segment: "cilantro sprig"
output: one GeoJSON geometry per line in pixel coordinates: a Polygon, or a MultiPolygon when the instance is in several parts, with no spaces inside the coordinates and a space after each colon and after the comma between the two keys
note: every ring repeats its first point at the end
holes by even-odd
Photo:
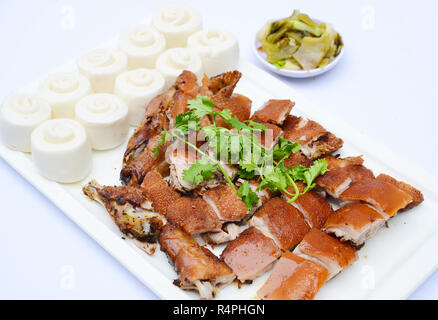
{"type": "Polygon", "coordinates": [[[259,141],[260,134],[267,129],[265,125],[249,120],[242,122],[227,109],[216,111],[214,103],[209,97],[197,95],[196,99],[188,100],[188,112],[178,115],[175,120],[175,126],[171,131],[162,131],[162,136],[157,146],[153,150],[155,158],[166,141],[176,139],[181,141],[198,152],[202,157],[183,172],[183,180],[197,185],[214,177],[217,170],[221,171],[227,182],[247,206],[250,210],[259,200],[257,193],[252,190],[248,181],[244,181],[237,190],[229,175],[224,170],[223,164],[238,163],[238,175],[244,179],[252,179],[259,175],[259,185],[256,190],[257,192],[266,188],[273,192],[281,191],[290,197],[289,203],[293,202],[301,195],[307,192],[315,187],[315,179],[327,171],[327,163],[324,159],[317,160],[308,168],[301,165],[294,167],[286,168],[283,161],[301,149],[299,144],[280,137],[278,142],[272,150],[266,149],[259,141]],[[185,137],[192,131],[199,131],[202,130],[213,154],[206,153],[190,142],[185,137]],[[212,125],[201,127],[201,118],[208,116],[212,119],[212,125]],[[217,116],[221,118],[232,128],[220,127],[216,125],[217,116]],[[301,193],[297,186],[296,181],[301,181],[307,185],[301,193]],[[294,190],[293,194],[287,190],[291,185],[294,190]]]}

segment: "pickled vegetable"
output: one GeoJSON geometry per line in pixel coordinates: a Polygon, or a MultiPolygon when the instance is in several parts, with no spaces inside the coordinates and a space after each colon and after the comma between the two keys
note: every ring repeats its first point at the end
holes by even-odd
{"type": "Polygon", "coordinates": [[[287,18],[268,23],[260,30],[257,36],[258,39],[263,45],[259,48],[266,53],[266,60],[280,69],[299,70],[310,70],[323,67],[331,62],[340,52],[343,46],[342,38],[334,29],[332,25],[324,23],[318,23],[311,19],[308,15],[300,13],[299,10],[295,10],[291,16],[287,18]]]}

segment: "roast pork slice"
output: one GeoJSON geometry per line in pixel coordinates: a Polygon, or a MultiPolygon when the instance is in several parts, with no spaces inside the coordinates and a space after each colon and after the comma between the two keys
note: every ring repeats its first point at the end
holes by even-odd
{"type": "Polygon", "coordinates": [[[312,260],[320,264],[327,269],[329,275],[328,279],[333,277],[346,268],[358,259],[356,252],[348,243],[344,243],[333,237],[315,228],[309,232],[295,249],[293,253],[307,259],[312,260]]]}
{"type": "Polygon", "coordinates": [[[350,242],[354,246],[360,248],[366,240],[370,238],[385,224],[386,218],[369,205],[360,203],[356,203],[336,210],[327,220],[323,229],[322,230],[335,236],[343,241],[350,242]]]}
{"type": "Polygon", "coordinates": [[[249,281],[254,279],[269,269],[281,254],[281,250],[280,249],[271,238],[267,237],[260,231],[252,227],[245,230],[234,240],[230,242],[221,254],[221,258],[233,271],[236,275],[239,281],[244,282],[249,281]]]}
{"type": "Polygon", "coordinates": [[[301,146],[301,150],[306,157],[310,159],[316,159],[328,155],[342,147],[343,143],[342,139],[329,132],[317,122],[307,119],[290,115],[289,115],[283,124],[284,138],[294,142],[299,142],[301,146]]]}
{"type": "Polygon", "coordinates": [[[328,278],[328,271],[321,265],[311,260],[305,259],[290,252],[286,251],[275,266],[270,276],[263,286],[258,290],[257,294],[260,299],[273,300],[312,300],[328,278]]]}
{"type": "Polygon", "coordinates": [[[281,126],[287,117],[290,113],[295,104],[295,103],[289,100],[275,100],[271,99],[264,104],[260,109],[255,112],[251,119],[255,121],[267,122],[275,124],[281,126]]]}
{"type": "Polygon", "coordinates": [[[161,250],[167,254],[170,260],[174,265],[179,277],[174,283],[184,290],[198,290],[201,299],[212,299],[220,289],[231,283],[235,278],[233,272],[226,264],[222,262],[208,249],[199,245],[189,234],[171,224],[167,224],[163,229],[159,239],[161,250]]]}

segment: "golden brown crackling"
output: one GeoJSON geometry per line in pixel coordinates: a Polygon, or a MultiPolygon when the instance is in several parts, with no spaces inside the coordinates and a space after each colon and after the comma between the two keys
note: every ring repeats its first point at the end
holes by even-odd
{"type": "Polygon", "coordinates": [[[312,150],[311,154],[305,156],[309,158],[313,159],[325,156],[341,148],[344,141],[328,131],[318,123],[310,119],[306,120],[300,117],[289,115],[284,122],[283,127],[284,135],[283,133],[284,138],[294,142],[299,142],[301,146],[312,150]]]}
{"type": "Polygon", "coordinates": [[[161,250],[165,252],[173,263],[179,274],[179,278],[181,282],[190,283],[199,280],[213,280],[219,277],[227,275],[232,275],[232,270],[226,264],[222,262],[208,249],[199,245],[192,237],[181,229],[171,224],[167,224],[161,233],[159,239],[161,250]]]}
{"type": "MultiPolygon", "coordinates": [[[[317,194],[314,190],[311,190],[300,196],[295,201],[295,203],[304,213],[313,227],[318,229],[322,228],[329,217],[333,212],[331,205],[327,201],[317,194]]],[[[300,192],[304,192],[305,186],[302,182],[297,182],[297,185],[300,192]]],[[[293,194],[296,192],[292,186],[287,189],[287,191],[293,194]]]]}
{"type": "Polygon", "coordinates": [[[312,161],[306,157],[300,152],[296,152],[298,153],[292,153],[286,160],[285,158],[284,164],[286,168],[293,167],[295,167],[300,164],[301,165],[308,168],[309,167],[312,165],[312,161]]]}
{"type": "Polygon", "coordinates": [[[166,181],[164,181],[161,174],[155,170],[151,170],[146,176],[141,186],[146,194],[152,202],[155,211],[165,216],[167,211],[168,206],[178,200],[181,196],[180,194],[169,186],[166,181]]]}
{"type": "Polygon", "coordinates": [[[271,99],[264,104],[261,108],[255,112],[251,119],[256,121],[269,122],[281,126],[285,120],[286,116],[288,116],[295,104],[295,103],[290,100],[277,100],[271,99]]]}
{"type": "Polygon", "coordinates": [[[418,205],[424,201],[424,197],[421,191],[406,183],[401,181],[399,181],[392,177],[388,175],[384,174],[380,174],[377,178],[377,180],[386,182],[392,184],[398,188],[409,194],[412,198],[412,202],[404,209],[409,209],[418,205]]]}
{"type": "Polygon", "coordinates": [[[128,165],[124,166],[121,171],[120,176],[121,181],[126,185],[137,186],[141,184],[146,174],[150,171],[155,169],[156,170],[163,174],[168,173],[169,169],[169,165],[165,158],[165,151],[169,143],[166,143],[160,147],[157,157],[155,159],[154,149],[158,144],[161,139],[161,135],[156,135],[150,139],[148,146],[141,153],[137,158],[128,165]]]}
{"type": "Polygon", "coordinates": [[[328,271],[320,265],[310,260],[304,259],[288,251],[286,251],[279,260],[269,278],[262,287],[258,290],[257,294],[261,299],[274,300],[312,300],[316,294],[328,278],[328,271]]]}
{"type": "Polygon", "coordinates": [[[307,233],[303,240],[299,245],[300,252],[307,255],[320,260],[327,259],[337,263],[343,270],[358,259],[356,252],[348,243],[342,242],[335,238],[317,229],[313,228],[309,233],[307,233]]]}
{"type": "Polygon", "coordinates": [[[363,180],[374,179],[374,173],[363,165],[363,160],[361,156],[358,157],[340,158],[329,156],[324,158],[327,162],[329,171],[323,175],[318,177],[315,181],[319,186],[325,189],[333,195],[335,194],[337,189],[347,181],[347,179],[350,179],[350,184],[363,180]]]}
{"type": "MultiPolygon", "coordinates": [[[[238,94],[233,94],[231,97],[213,96],[212,99],[215,104],[214,111],[220,111],[225,109],[229,109],[234,117],[235,115],[238,120],[242,122],[249,119],[251,110],[252,101],[245,96],[238,94]]],[[[216,117],[216,125],[222,127],[231,128],[221,117],[216,117]]]]}
{"type": "Polygon", "coordinates": [[[166,216],[167,220],[181,228],[188,233],[192,235],[208,232],[221,231],[222,224],[211,207],[200,197],[191,198],[189,197],[181,197],[181,198],[172,203],[167,207],[166,216]]]}
{"type": "Polygon", "coordinates": [[[214,203],[220,213],[221,219],[225,221],[238,221],[242,219],[246,216],[247,212],[247,208],[245,204],[241,199],[230,186],[227,184],[210,189],[204,193],[209,197],[214,203]]]}
{"type": "Polygon", "coordinates": [[[362,201],[370,204],[391,217],[400,210],[405,208],[412,200],[412,196],[394,185],[377,179],[370,179],[356,182],[349,188],[341,194],[339,198],[343,201],[362,201]]]}
{"type": "Polygon", "coordinates": [[[289,250],[296,246],[303,238],[310,229],[302,215],[296,208],[289,204],[284,200],[276,197],[271,199],[267,202],[256,212],[254,216],[263,219],[270,231],[276,238],[282,247],[283,250],[289,250]]]}
{"type": "Polygon", "coordinates": [[[273,263],[274,263],[281,254],[281,250],[277,246],[272,239],[269,238],[252,226],[242,232],[235,240],[231,241],[221,254],[221,258],[233,271],[241,282],[254,279],[256,277],[273,263]]]}
{"type": "Polygon", "coordinates": [[[327,220],[325,224],[324,228],[332,228],[342,226],[349,226],[359,231],[363,228],[369,224],[374,222],[378,220],[382,220],[385,218],[374,209],[368,205],[361,203],[358,203],[350,205],[341,208],[335,211],[327,220]]]}

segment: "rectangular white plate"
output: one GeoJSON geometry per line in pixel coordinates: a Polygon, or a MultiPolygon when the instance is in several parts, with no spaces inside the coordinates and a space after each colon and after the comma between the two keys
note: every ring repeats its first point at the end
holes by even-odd
{"type": "MultiPolygon", "coordinates": [[[[384,172],[416,186],[424,192],[425,201],[421,206],[399,215],[389,221],[389,229],[383,228],[359,251],[360,260],[326,284],[317,295],[316,299],[404,299],[430,275],[438,265],[438,256],[435,251],[438,244],[438,195],[433,190],[438,185],[438,181],[423,170],[408,163],[378,143],[373,142],[325,110],[311,104],[298,93],[274,77],[245,61],[241,61],[239,69],[244,75],[235,91],[249,97],[253,102],[253,110],[260,106],[265,101],[272,98],[290,99],[296,102],[293,114],[306,116],[320,123],[346,142],[340,153],[344,156],[364,155],[365,165],[377,173],[384,172]]],[[[149,256],[136,247],[130,239],[123,240],[122,235],[103,208],[97,202],[92,202],[82,194],[81,187],[93,177],[101,184],[114,185],[118,184],[122,157],[127,142],[114,150],[102,152],[93,152],[93,169],[89,177],[80,183],[67,185],[49,181],[38,174],[29,154],[12,151],[0,143],[0,155],[14,168],[45,195],[146,285],[163,299],[187,299],[198,298],[197,294],[181,290],[171,283],[177,276],[162,252],[158,250],[154,256],[149,256]]],[[[255,280],[252,285],[246,285],[239,289],[233,284],[219,293],[217,299],[254,299],[258,288],[263,284],[270,272],[255,280]]],[[[33,92],[38,84],[38,80],[22,89],[27,92],[33,92]]],[[[69,63],[59,70],[75,70],[75,63],[69,63]]],[[[223,249],[219,248],[215,250],[217,254],[223,249]]]]}

